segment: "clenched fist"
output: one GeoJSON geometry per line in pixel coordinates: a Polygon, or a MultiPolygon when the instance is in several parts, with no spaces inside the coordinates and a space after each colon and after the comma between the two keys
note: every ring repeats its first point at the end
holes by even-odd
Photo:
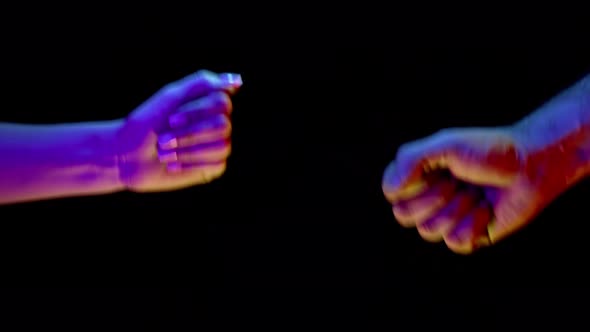
{"type": "Polygon", "coordinates": [[[209,182],[223,174],[226,167],[226,162],[231,150],[230,140],[231,126],[230,116],[232,109],[231,95],[242,85],[240,74],[217,74],[206,71],[200,71],[166,86],[131,113],[123,123],[116,136],[117,153],[119,161],[119,169],[121,181],[128,190],[139,192],[170,191],[209,182]]]}
{"type": "Polygon", "coordinates": [[[557,196],[577,180],[583,163],[568,145],[575,146],[582,135],[578,135],[578,141],[567,130],[555,131],[551,133],[539,131],[533,133],[511,127],[503,128],[479,128],[447,129],[426,138],[406,144],[399,149],[396,159],[387,168],[383,177],[382,189],[388,201],[392,203],[394,215],[400,224],[407,227],[416,227],[423,238],[430,241],[444,241],[450,249],[457,253],[470,253],[479,247],[488,245],[501,239],[525,225],[557,196]]]}

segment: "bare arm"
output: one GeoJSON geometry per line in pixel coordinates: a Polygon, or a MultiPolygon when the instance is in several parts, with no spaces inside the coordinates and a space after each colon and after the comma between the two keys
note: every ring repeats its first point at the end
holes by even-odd
{"type": "Polygon", "coordinates": [[[49,125],[31,125],[0,123],[0,204],[13,203],[54,198],[111,193],[123,190],[124,186],[120,182],[116,155],[114,151],[115,132],[120,125],[120,121],[49,125]]]}
{"type": "Polygon", "coordinates": [[[516,124],[516,128],[523,133],[531,136],[534,140],[535,147],[553,143],[553,141],[563,139],[581,132],[588,131],[590,127],[590,75],[587,75],[571,87],[556,96],[540,107],[539,109],[516,124]]]}
{"type": "Polygon", "coordinates": [[[383,179],[383,192],[393,206],[393,211],[399,223],[407,227],[417,227],[422,237],[430,241],[444,241],[451,250],[458,253],[470,253],[480,247],[496,243],[529,223],[559,195],[571,187],[574,183],[590,174],[590,76],[587,76],[562,93],[543,105],[536,111],[512,126],[502,127],[449,128],[433,135],[406,144],[399,149],[396,159],[387,167],[383,179]],[[457,188],[457,182],[467,183],[470,189],[457,188]],[[440,170],[445,171],[445,176],[435,177],[440,170]]]}
{"type": "Polygon", "coordinates": [[[547,159],[545,163],[534,161],[530,163],[534,165],[545,164],[548,168],[555,169],[553,177],[559,177],[558,173],[566,176],[565,180],[570,184],[590,175],[590,75],[587,75],[571,87],[540,107],[537,111],[520,121],[514,127],[516,135],[520,137],[524,147],[528,151],[527,155],[535,159],[547,159]]]}
{"type": "Polygon", "coordinates": [[[68,197],[107,194],[125,190],[137,192],[160,192],[180,189],[209,182],[224,174],[230,149],[229,137],[231,130],[229,114],[232,109],[231,96],[242,86],[241,75],[231,73],[217,74],[204,69],[165,86],[123,119],[111,121],[48,125],[35,125],[0,123],[0,205],[37,200],[68,197]]]}
{"type": "Polygon", "coordinates": [[[125,190],[137,192],[160,192],[180,189],[209,182],[224,174],[230,149],[231,122],[229,116],[233,107],[230,98],[242,85],[241,75],[232,73],[217,74],[206,70],[201,70],[165,86],[123,119],[111,121],[47,125],[35,125],[0,123],[0,205],[37,200],[68,197],[107,194],[125,190]]]}

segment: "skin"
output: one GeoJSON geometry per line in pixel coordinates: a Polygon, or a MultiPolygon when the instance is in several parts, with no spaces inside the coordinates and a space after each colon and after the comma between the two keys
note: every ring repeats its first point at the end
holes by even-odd
{"type": "Polygon", "coordinates": [[[403,227],[415,227],[425,240],[435,242],[444,241],[450,250],[460,254],[469,254],[482,247],[498,242],[526,225],[557,197],[576,183],[590,174],[590,75],[546,103],[528,117],[511,126],[491,128],[457,128],[445,129],[428,137],[405,144],[398,151],[396,158],[387,167],[383,177],[382,188],[386,198],[392,204],[394,216],[403,227]]]}
{"type": "Polygon", "coordinates": [[[0,123],[0,154],[3,158],[0,168],[0,204],[6,204],[67,197],[105,194],[128,190],[136,192],[158,192],[176,190],[209,182],[223,175],[231,148],[230,140],[231,126],[230,116],[232,109],[231,97],[241,85],[241,77],[236,74],[217,74],[206,71],[201,71],[164,87],[124,119],[100,122],[48,125],[35,125],[0,123]]]}

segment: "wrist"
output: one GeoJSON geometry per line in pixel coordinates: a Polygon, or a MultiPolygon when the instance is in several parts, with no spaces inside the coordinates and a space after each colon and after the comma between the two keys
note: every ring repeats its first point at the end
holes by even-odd
{"type": "Polygon", "coordinates": [[[520,147],[523,158],[523,167],[530,181],[537,183],[543,183],[557,193],[563,191],[590,174],[590,124],[580,121],[576,118],[564,119],[535,117],[534,116],[518,122],[510,128],[517,143],[520,147]]]}
{"type": "Polygon", "coordinates": [[[95,171],[96,184],[99,190],[102,190],[107,193],[112,193],[126,190],[125,186],[121,180],[120,171],[122,162],[118,150],[118,134],[123,123],[123,120],[114,120],[99,123],[100,129],[94,139],[96,143],[89,145],[94,147],[95,152],[92,156],[91,164],[94,165],[95,171]]]}
{"type": "Polygon", "coordinates": [[[516,123],[513,127],[513,131],[531,159],[538,159],[551,164],[555,168],[560,167],[568,182],[574,182],[590,174],[589,166],[590,162],[590,75],[588,75],[579,82],[547,102],[531,115],[516,123]]]}

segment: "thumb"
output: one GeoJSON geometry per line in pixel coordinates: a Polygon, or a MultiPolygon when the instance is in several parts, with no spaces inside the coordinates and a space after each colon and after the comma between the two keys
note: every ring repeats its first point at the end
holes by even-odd
{"type": "Polygon", "coordinates": [[[399,150],[395,161],[387,167],[383,179],[383,190],[388,200],[395,201],[407,196],[411,197],[413,192],[419,187],[424,185],[424,174],[435,169],[448,169],[455,178],[470,183],[489,186],[504,186],[512,182],[520,169],[519,155],[513,139],[507,133],[497,129],[488,129],[471,128],[467,129],[447,129],[423,139],[402,146],[399,150]]]}
{"type": "Polygon", "coordinates": [[[165,119],[182,105],[193,100],[206,96],[211,93],[217,91],[223,91],[232,94],[243,85],[241,75],[232,73],[217,74],[209,71],[202,70],[186,77],[178,81],[171,83],[164,87],[140,106],[135,113],[140,118],[157,123],[165,119]]]}

